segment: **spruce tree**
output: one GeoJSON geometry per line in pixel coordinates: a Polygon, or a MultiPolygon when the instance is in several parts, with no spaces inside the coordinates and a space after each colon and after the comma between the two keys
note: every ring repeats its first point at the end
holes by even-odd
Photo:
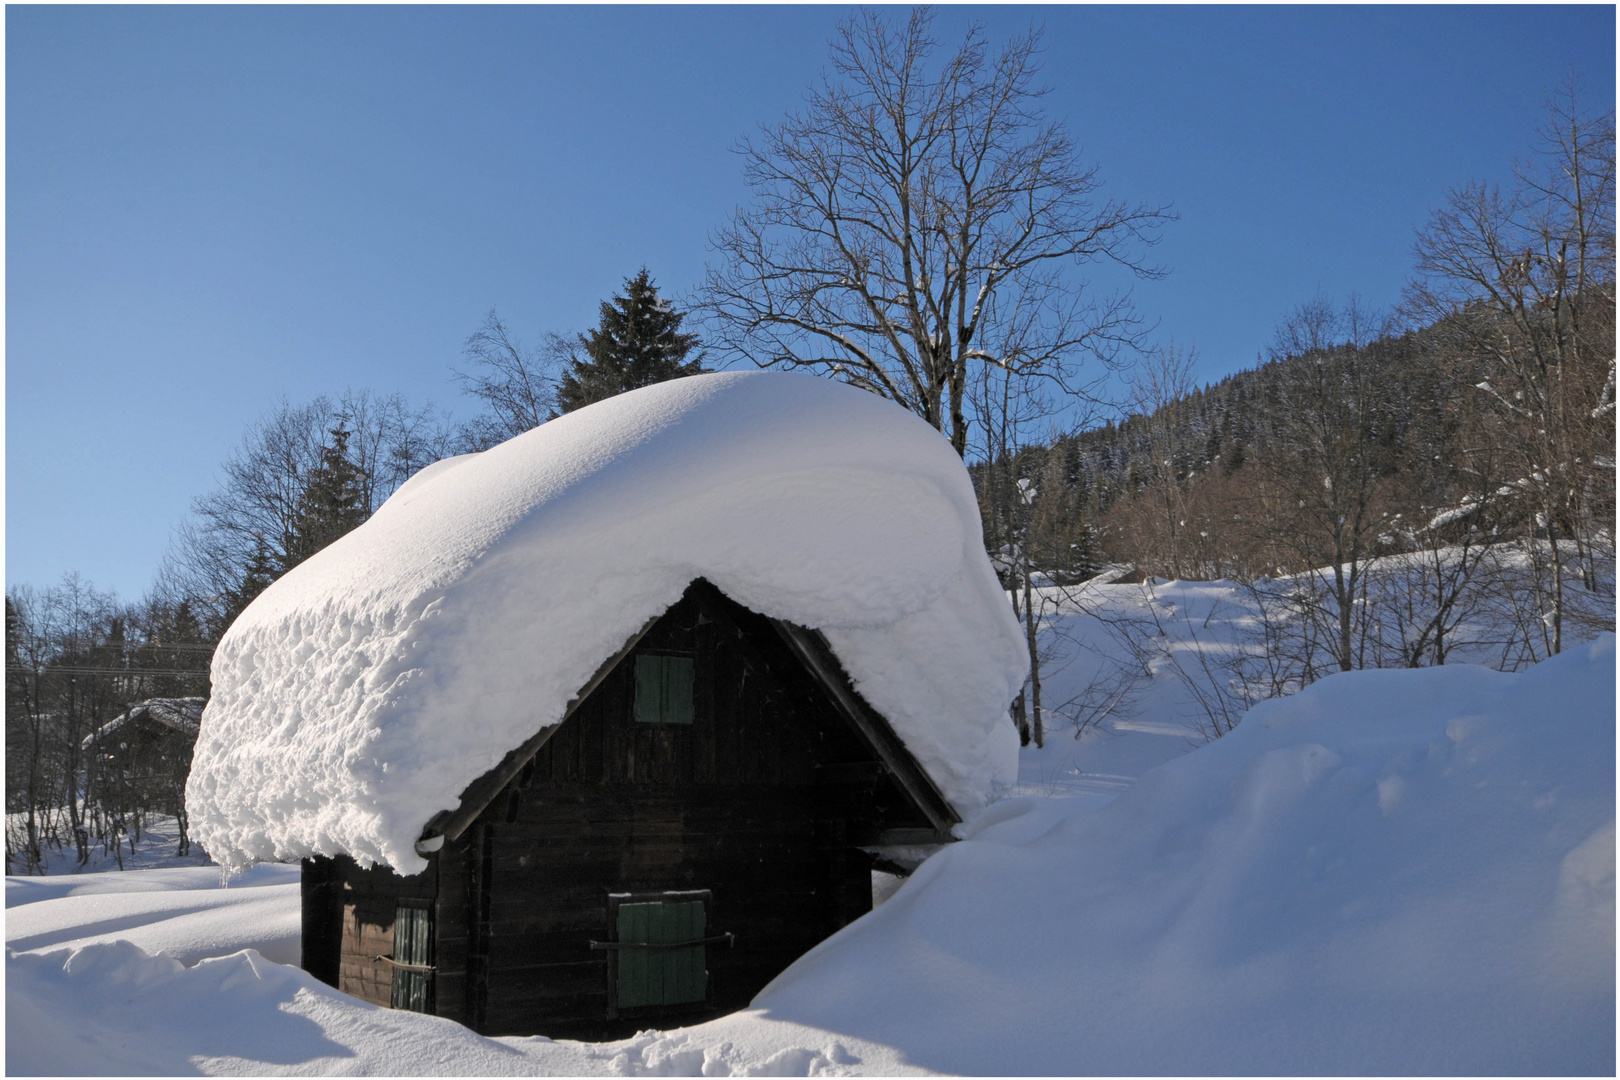
{"type": "Polygon", "coordinates": [[[244,569],[236,586],[227,592],[220,624],[214,636],[218,637],[252,601],[274,581],[281,571],[276,559],[262,535],[255,534],[255,552],[244,569]]]}
{"type": "Polygon", "coordinates": [[[323,450],[320,462],[309,474],[284,548],[283,571],[303,561],[363,522],[368,515],[365,497],[365,474],[348,456],[347,443],[350,434],[344,422],[329,432],[333,439],[323,450]]]}
{"type": "Polygon", "coordinates": [[[601,304],[599,326],[578,338],[579,352],[569,359],[569,368],[558,381],[557,404],[564,413],[632,389],[701,372],[700,359],[686,360],[687,355],[698,343],[698,335],[679,333],[685,316],[660,296],[645,266],[635,277],[625,280],[625,293],[601,304]]]}

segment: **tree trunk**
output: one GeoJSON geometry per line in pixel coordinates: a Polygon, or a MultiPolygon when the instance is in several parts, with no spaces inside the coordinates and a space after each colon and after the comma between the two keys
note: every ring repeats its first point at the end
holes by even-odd
{"type": "Polygon", "coordinates": [[[1032,571],[1026,554],[1023,559],[1024,617],[1030,665],[1030,703],[1032,707],[1032,726],[1031,736],[1037,748],[1044,747],[1044,728],[1042,714],[1039,654],[1037,642],[1037,620],[1034,610],[1032,590],[1032,571]]]}
{"type": "Polygon", "coordinates": [[[1551,653],[1556,654],[1561,653],[1564,597],[1563,565],[1556,518],[1549,513],[1548,520],[1548,536],[1552,557],[1552,600],[1553,604],[1552,638],[1551,653]]]}

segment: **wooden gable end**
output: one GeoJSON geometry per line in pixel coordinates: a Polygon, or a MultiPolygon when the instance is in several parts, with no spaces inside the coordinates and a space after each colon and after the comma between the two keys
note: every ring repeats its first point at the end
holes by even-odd
{"type": "Polygon", "coordinates": [[[802,734],[796,722],[774,723],[779,714],[810,721],[821,741],[841,744],[827,764],[866,763],[894,794],[885,804],[907,803],[909,808],[885,815],[884,836],[871,835],[866,842],[918,844],[948,842],[950,827],[961,820],[887,722],[860,697],[820,632],[757,614],[732,601],[706,580],[696,579],[676,606],[647,622],[614,656],[605,661],[568,709],[562,722],[537,732],[464,792],[458,810],[440,812],[426,827],[418,851],[433,851],[443,839],[455,840],[557,738],[563,741],[546,753],[546,760],[561,759],[559,779],[593,779],[605,782],[650,782],[653,777],[676,777],[691,783],[791,783],[796,771],[775,766],[795,753],[802,734]],[[701,685],[696,687],[695,707],[708,708],[707,720],[687,733],[603,729],[601,717],[634,715],[635,659],[647,655],[693,656],[701,685]],[[744,672],[733,696],[715,696],[714,672],[744,672]],[[757,721],[746,726],[739,723],[745,713],[757,721]],[[767,746],[773,733],[782,741],[767,746]]]}
{"type": "Polygon", "coordinates": [[[740,1008],[794,959],[871,908],[870,857],[860,849],[887,828],[932,834],[932,827],[862,732],[850,723],[772,624],[699,581],[638,640],[455,841],[447,842],[437,858],[442,881],[466,883],[455,906],[470,916],[469,929],[440,939],[439,1011],[487,1034],[539,1032],[557,1037],[609,1038],[651,1025],[685,1023],[740,1008]],[[671,908],[718,941],[677,962],[614,951],[623,927],[616,900],[633,896],[637,905],[702,894],[702,919],[682,907],[671,908]],[[690,722],[654,723],[637,720],[638,656],[692,659],[690,722]],[[653,976],[667,968],[684,972],[677,994],[653,976]]]}

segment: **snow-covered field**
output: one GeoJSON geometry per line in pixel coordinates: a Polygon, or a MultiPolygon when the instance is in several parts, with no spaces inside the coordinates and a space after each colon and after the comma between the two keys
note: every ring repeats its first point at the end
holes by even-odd
{"type": "Polygon", "coordinates": [[[1118,796],[1146,771],[1207,742],[1200,729],[1208,723],[1187,675],[1203,676],[1203,669],[1190,659],[1178,665],[1171,660],[1206,653],[1215,659],[1234,653],[1251,617],[1235,586],[1225,582],[1151,582],[1137,585],[1095,585],[1043,590],[1046,616],[1043,628],[1043,699],[1047,711],[1045,747],[1024,747],[1015,795],[1109,799],[1118,796]],[[1150,639],[1158,654],[1139,664],[1131,655],[1121,634],[1150,639]],[[1165,625],[1168,635],[1160,640],[1151,629],[1156,618],[1165,625]]]}
{"type": "Polygon", "coordinates": [[[12,951],[46,952],[120,940],[131,942],[149,953],[166,955],[189,965],[210,957],[251,947],[276,963],[299,963],[299,866],[263,863],[233,876],[222,888],[222,871],[216,867],[174,868],[45,877],[7,877],[5,942],[12,951]]]}
{"type": "MultiPolygon", "coordinates": [[[[1190,750],[1231,727],[1255,701],[1298,690],[1302,649],[1299,622],[1276,599],[1309,582],[1311,575],[1259,583],[1258,591],[1229,581],[1167,581],[1155,578],[1139,584],[1112,584],[1108,574],[1078,586],[1037,588],[1047,740],[1044,749],[1024,748],[1015,794],[1112,798],[1144,772],[1190,750]],[[1268,656],[1259,595],[1269,596],[1273,655],[1268,656]]],[[[1478,664],[1504,671],[1525,666],[1528,648],[1501,586],[1516,579],[1528,603],[1524,552],[1516,549],[1491,556],[1491,574],[1477,573],[1475,582],[1487,582],[1456,599],[1446,636],[1448,664],[1478,664]]],[[[1423,592],[1434,584],[1422,557],[1397,554],[1364,563],[1364,591],[1376,600],[1366,626],[1357,625],[1357,639],[1366,667],[1403,667],[1399,649],[1434,612],[1423,592]]],[[[1589,625],[1613,619],[1614,566],[1605,563],[1599,593],[1590,593],[1572,582],[1565,602],[1591,618],[1567,623],[1568,641],[1590,639],[1589,625]]],[[[1321,669],[1333,668],[1319,647],[1313,662],[1321,669]]],[[[1328,574],[1319,570],[1317,588],[1328,574]]]]}
{"type": "MultiPolygon", "coordinates": [[[[695,1027],[603,1044],[481,1038],[448,1021],[364,1005],[287,966],[297,939],[293,870],[263,866],[221,889],[217,870],[187,868],[7,881],[7,1071],[11,1073],[786,1074],[1011,1073],[1614,1073],[1615,639],[1607,635],[1516,676],[1470,666],[1335,674],[1295,696],[1260,705],[1230,736],[1205,746],[1194,736],[1201,711],[1185,680],[1161,669],[1136,688],[1135,702],[1080,741],[1054,729],[1045,751],[1025,750],[1022,790],[969,822],[967,839],[934,856],[876,911],[815,949],[758,996],[751,1010],[695,1027]]],[[[1088,678],[1079,658],[1053,677],[1053,694],[1088,678]]]]}

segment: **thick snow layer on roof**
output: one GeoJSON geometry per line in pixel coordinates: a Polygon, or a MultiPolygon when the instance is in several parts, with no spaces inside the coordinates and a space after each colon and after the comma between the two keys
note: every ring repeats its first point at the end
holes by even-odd
{"type": "Polygon", "coordinates": [[[276,581],[231,626],[219,647],[187,792],[195,837],[223,863],[344,852],[412,874],[426,865],[412,847],[424,824],[523,740],[556,720],[599,665],[700,575],[754,611],[821,629],[861,693],[888,721],[964,817],[1016,778],[1017,739],[1005,712],[1027,669],[1019,632],[985,554],[974,495],[964,466],[936,431],[894,405],[857,389],[805,376],[749,371],[698,376],[638,390],[569,414],[481,454],[445,460],[411,479],[368,522],[276,581]]]}

